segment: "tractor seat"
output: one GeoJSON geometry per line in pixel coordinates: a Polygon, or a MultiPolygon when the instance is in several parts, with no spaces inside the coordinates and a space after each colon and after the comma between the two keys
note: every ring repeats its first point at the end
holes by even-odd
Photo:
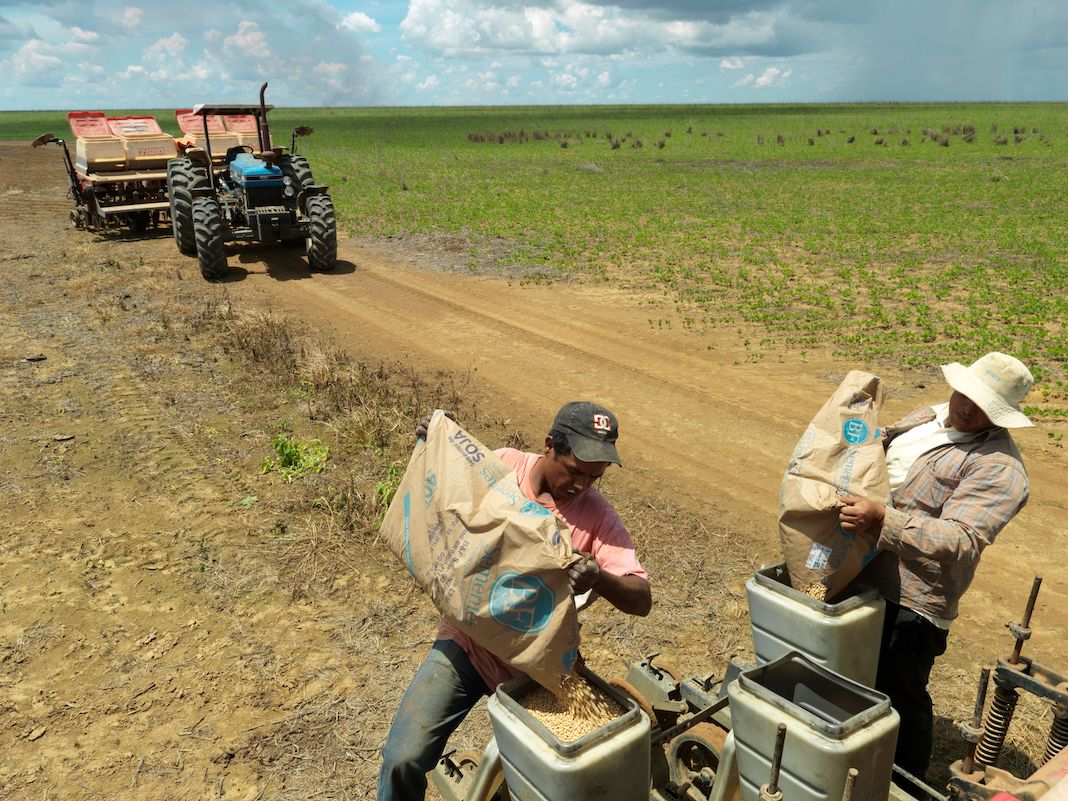
{"type": "Polygon", "coordinates": [[[242,153],[252,153],[253,149],[246,145],[237,145],[227,149],[224,164],[228,166],[236,157],[238,155],[242,153]]]}

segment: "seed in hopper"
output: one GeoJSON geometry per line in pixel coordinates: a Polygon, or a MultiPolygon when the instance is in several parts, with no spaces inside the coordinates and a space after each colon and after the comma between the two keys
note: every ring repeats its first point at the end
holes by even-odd
{"type": "Polygon", "coordinates": [[[564,681],[560,698],[540,686],[519,699],[522,706],[564,743],[576,740],[619,716],[624,711],[615,700],[574,673],[564,681]]]}

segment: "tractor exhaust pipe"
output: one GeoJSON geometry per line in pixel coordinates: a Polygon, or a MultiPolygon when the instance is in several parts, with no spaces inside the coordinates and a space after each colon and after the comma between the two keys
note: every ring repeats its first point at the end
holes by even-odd
{"type": "Polygon", "coordinates": [[[262,133],[261,152],[271,151],[272,147],[269,130],[265,100],[265,93],[268,83],[264,82],[260,89],[259,94],[262,125],[262,133]]]}

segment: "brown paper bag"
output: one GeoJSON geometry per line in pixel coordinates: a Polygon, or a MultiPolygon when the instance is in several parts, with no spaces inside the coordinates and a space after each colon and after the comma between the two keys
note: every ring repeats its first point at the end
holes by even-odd
{"type": "Polygon", "coordinates": [[[418,443],[381,527],[381,536],[446,618],[459,625],[478,644],[551,690],[558,691],[563,677],[574,668],[579,641],[577,617],[566,569],[575,560],[568,532],[547,509],[523,496],[514,470],[439,410],[432,416],[426,441],[418,443]]]}
{"type": "Polygon", "coordinates": [[[786,563],[793,587],[803,591],[819,581],[826,589],[825,599],[829,601],[845,587],[875,555],[876,536],[857,536],[843,530],[839,524],[839,496],[847,494],[862,496],[884,505],[889,498],[889,485],[878,415],[885,399],[880,379],[868,372],[851,371],[813,419],[798,443],[790,460],[782,484],[780,499],[779,528],[786,563]]]}

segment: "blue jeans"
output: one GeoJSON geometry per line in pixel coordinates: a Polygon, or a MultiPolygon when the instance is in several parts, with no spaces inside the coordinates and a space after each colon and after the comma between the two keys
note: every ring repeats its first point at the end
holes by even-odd
{"type": "Polygon", "coordinates": [[[451,640],[436,640],[402,698],[383,748],[376,801],[423,801],[427,786],[427,774],[441,757],[448,739],[481,697],[489,694],[489,690],[461,647],[451,640]]]}

